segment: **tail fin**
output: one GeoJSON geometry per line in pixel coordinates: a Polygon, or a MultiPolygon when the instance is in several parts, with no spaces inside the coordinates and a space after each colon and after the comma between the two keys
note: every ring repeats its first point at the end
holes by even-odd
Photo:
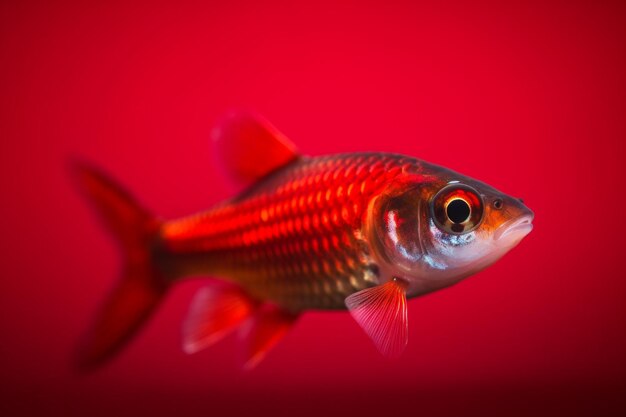
{"type": "Polygon", "coordinates": [[[167,288],[166,282],[153,265],[153,252],[160,228],[160,221],[146,211],[124,190],[99,170],[84,163],[74,162],[72,168],[76,180],[82,192],[92,204],[105,226],[119,242],[124,258],[121,280],[111,293],[102,308],[93,327],[80,346],[77,362],[79,370],[90,370],[107,361],[126,344],[149,317],[161,300],[167,288]]]}

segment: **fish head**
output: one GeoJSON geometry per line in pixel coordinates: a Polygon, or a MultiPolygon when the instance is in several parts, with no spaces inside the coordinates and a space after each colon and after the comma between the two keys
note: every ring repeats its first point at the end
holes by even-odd
{"type": "Polygon", "coordinates": [[[421,167],[420,175],[410,176],[399,184],[391,184],[388,189],[375,199],[370,207],[368,226],[374,254],[382,270],[381,281],[400,279],[407,283],[409,296],[416,296],[451,285],[491,265],[513,248],[532,230],[533,212],[519,199],[503,193],[484,183],[437,166],[421,167]]]}

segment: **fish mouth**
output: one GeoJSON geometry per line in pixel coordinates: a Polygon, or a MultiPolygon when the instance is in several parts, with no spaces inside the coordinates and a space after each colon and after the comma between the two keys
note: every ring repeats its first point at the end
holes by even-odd
{"type": "Polygon", "coordinates": [[[532,223],[534,216],[532,215],[525,215],[519,218],[509,221],[500,226],[496,231],[494,235],[494,241],[513,240],[519,240],[528,234],[534,228],[532,223]]]}

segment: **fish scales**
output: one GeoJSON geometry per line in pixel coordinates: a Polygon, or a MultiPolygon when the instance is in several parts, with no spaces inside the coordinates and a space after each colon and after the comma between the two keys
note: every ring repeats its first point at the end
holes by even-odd
{"type": "Polygon", "coordinates": [[[173,255],[175,276],[213,274],[232,280],[242,286],[253,298],[270,300],[290,311],[309,309],[344,309],[344,298],[352,293],[377,284],[377,268],[370,257],[368,244],[363,235],[364,217],[369,203],[389,181],[402,174],[409,158],[397,155],[365,154],[351,154],[312,158],[302,158],[270,175],[239,197],[204,212],[166,223],[163,227],[162,236],[168,252],[173,255]]]}

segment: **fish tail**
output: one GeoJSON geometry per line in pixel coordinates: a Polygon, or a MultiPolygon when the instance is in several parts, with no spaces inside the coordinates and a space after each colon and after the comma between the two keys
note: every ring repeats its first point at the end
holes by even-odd
{"type": "Polygon", "coordinates": [[[93,207],[104,225],[118,242],[124,258],[120,280],[103,304],[94,324],[80,345],[76,359],[76,364],[79,370],[86,371],[96,368],[112,357],[126,345],[151,315],[162,299],[169,285],[154,263],[155,249],[158,245],[161,222],[138,204],[132,196],[101,171],[86,163],[74,161],[71,165],[73,175],[81,191],[93,207]]]}

